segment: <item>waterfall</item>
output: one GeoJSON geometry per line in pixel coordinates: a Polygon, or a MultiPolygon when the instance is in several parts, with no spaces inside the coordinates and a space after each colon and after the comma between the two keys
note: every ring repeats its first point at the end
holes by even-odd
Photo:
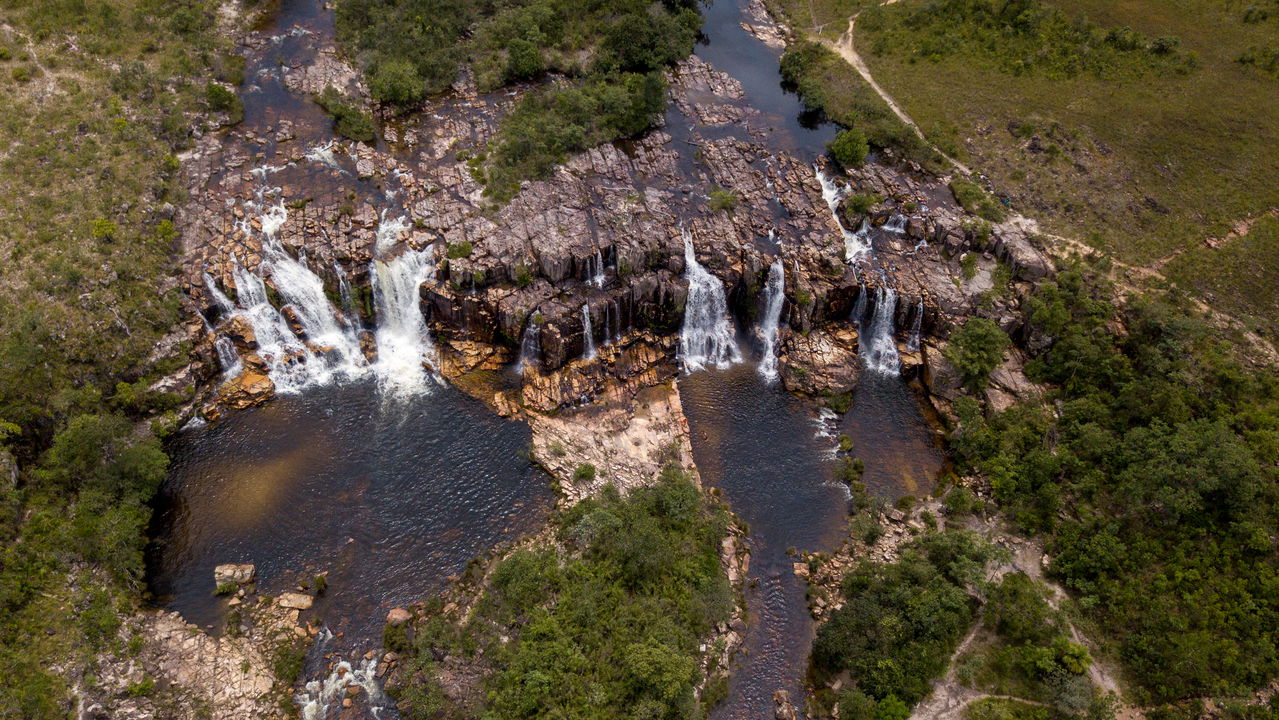
{"type": "Polygon", "coordinates": [[[349,174],[345,169],[341,167],[333,150],[334,143],[331,141],[325,144],[316,146],[307,151],[304,156],[307,160],[321,164],[345,174],[349,174]]]}
{"type": "Polygon", "coordinates": [[[597,247],[591,264],[592,268],[592,276],[588,282],[595,287],[602,288],[606,281],[603,256],[601,250],[597,247]]]}
{"type": "Polygon", "coordinates": [[[884,231],[896,234],[904,234],[906,230],[907,217],[899,213],[894,213],[882,227],[884,231]]]}
{"type": "Polygon", "coordinates": [[[265,236],[263,265],[270,274],[281,299],[293,311],[316,355],[308,361],[308,365],[322,363],[330,372],[348,376],[357,375],[367,364],[360,348],[357,330],[332,304],[325,293],[322,280],[302,263],[285,253],[275,234],[288,216],[282,203],[273,207],[262,219],[263,232],[265,236]]]}
{"type": "Polygon", "coordinates": [[[778,375],[777,368],[776,338],[783,306],[785,281],[782,261],[780,257],[771,264],[765,291],[765,306],[764,317],[759,330],[763,341],[763,354],[757,370],[769,382],[775,381],[778,375]]]}
{"type": "Polygon", "coordinates": [[[907,347],[908,351],[913,352],[917,352],[920,350],[921,340],[922,320],[925,308],[922,296],[916,307],[908,340],[907,347]]]}
{"type": "Polygon", "coordinates": [[[863,223],[863,229],[856,232],[850,231],[845,227],[841,218],[841,203],[844,198],[844,190],[837,185],[832,178],[823,171],[819,166],[814,165],[816,176],[821,187],[823,197],[843,237],[845,245],[845,262],[852,263],[863,255],[871,252],[872,246],[865,231],[866,227],[863,223]]]}
{"type": "Polygon", "coordinates": [[[216,336],[214,346],[217,353],[224,380],[229,380],[239,375],[242,370],[242,362],[231,341],[224,336],[216,336]]]}
{"type": "Polygon", "coordinates": [[[584,357],[588,359],[593,359],[596,355],[596,350],[594,342],[591,316],[588,304],[583,304],[581,309],[583,325],[584,357]]]}
{"type": "Polygon", "coordinates": [[[400,234],[412,226],[407,217],[402,215],[391,221],[386,221],[386,210],[383,210],[379,219],[379,225],[375,233],[375,251],[380,254],[390,251],[395,245],[400,234]]]}
{"type": "Polygon", "coordinates": [[[236,262],[232,270],[239,303],[237,311],[253,328],[258,349],[266,364],[277,393],[290,393],[299,391],[312,382],[328,382],[329,376],[322,362],[313,363],[314,367],[307,368],[313,353],[295,335],[284,316],[269,303],[265,286],[261,277],[246,270],[236,262]]]}
{"type": "Polygon", "coordinates": [[[859,332],[859,351],[868,369],[877,374],[888,376],[897,376],[900,371],[900,359],[894,336],[894,319],[897,297],[896,292],[884,284],[878,288],[874,307],[868,324],[865,319],[865,310],[864,291],[859,298],[857,305],[859,332]]]}
{"type": "Polygon", "coordinates": [[[690,233],[683,230],[688,291],[680,340],[680,354],[686,373],[702,369],[706,363],[712,363],[722,369],[742,360],[735,340],[728,312],[723,283],[699,264],[696,258],[690,233]]]}
{"type": "Polygon", "coordinates": [[[424,367],[424,361],[434,368],[439,368],[439,359],[422,311],[420,289],[422,284],[434,278],[434,266],[431,248],[416,251],[406,247],[401,253],[389,258],[376,258],[372,261],[370,277],[372,283],[378,324],[375,335],[379,355],[373,369],[381,390],[390,397],[403,397],[417,395],[427,391],[433,375],[424,367]]]}
{"type": "Polygon", "coordinates": [[[356,311],[349,283],[348,277],[339,263],[334,263],[334,270],[338,281],[340,298],[342,305],[342,310],[350,316],[356,316],[356,311]]]}
{"type": "Polygon", "coordinates": [[[519,358],[516,369],[518,373],[523,373],[530,368],[540,366],[540,359],[539,330],[535,321],[537,314],[536,309],[529,317],[521,338],[519,358]]]}
{"type": "Polygon", "coordinates": [[[223,318],[227,318],[236,313],[235,304],[217,287],[215,281],[206,271],[203,276],[206,287],[209,291],[220,311],[223,318]]]}

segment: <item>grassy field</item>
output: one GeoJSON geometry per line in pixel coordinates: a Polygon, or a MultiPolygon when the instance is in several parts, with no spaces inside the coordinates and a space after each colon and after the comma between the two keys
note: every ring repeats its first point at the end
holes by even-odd
{"type": "Polygon", "coordinates": [[[173,428],[174,394],[148,392],[151,383],[183,362],[184,346],[173,348],[177,362],[156,352],[160,339],[177,324],[180,293],[171,275],[178,237],[170,218],[181,197],[176,153],[190,144],[192,127],[202,127],[214,106],[234,112],[240,104],[230,91],[209,90],[214,77],[233,82],[239,66],[217,26],[236,19],[219,13],[216,3],[197,0],[0,0],[0,185],[0,459],[13,457],[21,470],[15,483],[0,479],[0,672],[8,679],[0,693],[0,717],[67,718],[71,685],[92,682],[89,661],[98,650],[118,648],[120,616],[138,607],[148,503],[168,464],[156,435],[173,428]]]}
{"type": "Polygon", "coordinates": [[[1249,292],[1273,280],[1277,267],[1267,258],[1238,262],[1248,251],[1231,247],[1235,242],[1260,250],[1269,236],[1227,243],[1217,252],[1203,246],[1205,238],[1225,236],[1237,223],[1279,207],[1279,78],[1265,63],[1279,45],[1279,9],[1230,0],[981,2],[907,0],[883,7],[861,0],[775,0],[795,28],[834,40],[846,30],[848,16],[861,10],[854,42],[878,81],[946,152],[955,150],[1017,208],[1057,232],[1075,236],[1132,264],[1159,265],[1184,252],[1168,269],[1174,280],[1217,294],[1223,305],[1251,317],[1274,337],[1279,309],[1274,292],[1249,292]],[[1260,61],[1247,65],[1238,60],[1250,52],[1260,61]]]}

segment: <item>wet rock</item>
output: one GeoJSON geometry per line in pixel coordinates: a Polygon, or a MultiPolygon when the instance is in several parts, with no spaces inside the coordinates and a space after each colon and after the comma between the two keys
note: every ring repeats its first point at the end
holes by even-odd
{"type": "Polygon", "coordinates": [[[218,391],[218,401],[222,406],[232,409],[242,409],[254,406],[273,396],[274,392],[274,384],[268,375],[258,370],[246,367],[240,375],[224,384],[218,391]]]}
{"type": "Polygon", "coordinates": [[[255,578],[255,564],[220,564],[214,568],[214,581],[216,585],[222,585],[230,583],[240,584],[253,582],[255,578]]]}
{"type": "Polygon", "coordinates": [[[852,325],[834,325],[816,329],[806,335],[792,334],[781,345],[779,352],[782,380],[788,390],[811,396],[828,393],[838,394],[852,391],[855,387],[860,373],[860,363],[858,357],[858,333],[852,325]]]}
{"type": "Polygon", "coordinates": [[[312,596],[303,593],[291,592],[286,592],[276,598],[276,604],[283,608],[294,610],[306,610],[312,607],[314,600],[312,596]]]}
{"type": "Polygon", "coordinates": [[[779,689],[774,692],[773,697],[775,708],[775,718],[778,720],[798,720],[798,710],[791,700],[788,692],[783,689],[779,689]]]}

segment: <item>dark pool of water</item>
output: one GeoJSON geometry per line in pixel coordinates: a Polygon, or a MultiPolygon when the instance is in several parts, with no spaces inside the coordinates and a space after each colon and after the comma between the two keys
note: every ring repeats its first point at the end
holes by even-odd
{"type": "Polygon", "coordinates": [[[844,529],[848,502],[847,490],[831,481],[830,441],[816,437],[813,406],[762,380],[751,362],[723,371],[703,371],[680,378],[681,397],[690,425],[694,455],[705,485],[721,488],[733,511],[750,526],[751,557],[750,578],[759,582],[747,592],[750,623],[738,664],[730,678],[728,699],[714,710],[713,717],[722,720],[754,720],[773,717],[773,692],[781,687],[798,699],[813,630],[806,607],[804,582],[793,575],[791,550],[829,550],[837,546],[844,529]]]}
{"type": "Polygon", "coordinates": [[[840,432],[848,434],[855,444],[853,454],[864,461],[866,468],[862,479],[871,494],[887,500],[894,500],[904,495],[924,496],[932,492],[943,465],[943,454],[936,434],[921,412],[920,398],[900,378],[883,376],[864,371],[854,394],[852,406],[840,423],[840,432]]]}
{"type": "Polygon", "coordinates": [[[314,389],[301,396],[276,398],[266,406],[238,414],[221,423],[181,434],[169,447],[174,465],[158,500],[149,556],[151,589],[164,604],[199,625],[218,624],[226,603],[213,596],[213,567],[222,562],[255,562],[262,592],[276,593],[318,572],[328,571],[328,589],[313,611],[336,632],[345,631],[349,647],[362,649],[378,645],[386,610],[434,594],[471,559],[493,545],[541,526],[554,499],[547,476],[532,466],[525,454],[530,435],[526,425],[502,419],[473,399],[452,388],[441,388],[406,405],[385,406],[372,382],[314,389]]]}

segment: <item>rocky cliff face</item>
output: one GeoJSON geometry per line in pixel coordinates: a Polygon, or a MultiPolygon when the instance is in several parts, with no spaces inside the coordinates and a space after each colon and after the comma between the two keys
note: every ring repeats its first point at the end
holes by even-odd
{"type": "MultiPolygon", "coordinates": [[[[190,304],[235,344],[247,374],[220,392],[221,405],[247,405],[271,394],[251,331],[223,313],[207,282],[234,298],[237,264],[252,272],[263,262],[263,214],[270,208],[283,208],[276,234],[286,252],[304,259],[332,301],[360,319],[366,353],[372,356],[374,313],[368,265],[381,246],[433,252],[435,277],[421,286],[421,304],[443,352],[437,370],[452,375],[510,360],[529,336],[539,380],[531,399],[542,410],[588,398],[600,385],[582,365],[555,389],[544,378],[583,357],[588,345],[601,347],[638,329],[666,339],[680,328],[687,292],[681,234],[691,232],[698,260],[724,282],[733,311],[743,324],[755,317],[770,263],[780,256],[786,277],[780,341],[782,376],[798,391],[813,392],[851,386],[856,372],[787,374],[786,365],[836,364],[856,351],[857,336],[844,330],[808,337],[815,330],[847,319],[860,298],[873,306],[878,286],[896,289],[895,327],[904,346],[912,332],[939,338],[979,306],[1013,324],[1012,302],[990,292],[997,264],[1007,265],[1015,280],[1033,280],[1049,271],[1049,263],[1017,227],[982,228],[957,207],[943,183],[910,167],[870,164],[843,177],[835,169],[823,168],[843,186],[825,199],[817,168],[770,141],[771,130],[749,106],[737,81],[694,56],[670,72],[673,102],[662,127],[625,142],[604,145],[572,158],[545,180],[527,183],[510,203],[496,210],[485,201],[475,163],[513,99],[509,94],[479,95],[467,86],[403,123],[386,125],[384,141],[375,146],[328,141],[325,121],[297,119],[205,137],[187,161],[191,203],[181,214],[190,304]],[[862,216],[836,218],[826,199],[852,193],[877,194],[883,199],[862,216]],[[874,249],[848,262],[849,234],[874,249]],[[389,220],[403,216],[404,228],[378,240],[389,220]]],[[[311,65],[287,72],[292,87],[355,82],[328,47],[318,47],[311,65]]],[[[214,377],[213,335],[193,322],[205,376],[214,377]]],[[[645,359],[649,365],[673,359],[673,343],[649,342],[663,354],[645,359]]],[[[610,373],[618,367],[596,360],[594,366],[610,373]]]]}

